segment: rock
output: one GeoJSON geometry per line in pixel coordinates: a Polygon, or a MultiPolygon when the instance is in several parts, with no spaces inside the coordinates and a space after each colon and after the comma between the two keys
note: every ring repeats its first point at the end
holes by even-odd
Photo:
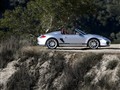
{"type": "Polygon", "coordinates": [[[5,68],[1,70],[0,71],[0,89],[3,90],[7,90],[6,87],[7,89],[7,84],[8,82],[11,78],[18,70],[19,69],[14,66],[18,64],[18,61],[13,61],[9,63],[6,68],[5,68]]]}
{"type": "Polygon", "coordinates": [[[19,60],[15,60],[9,63],[8,64],[6,68],[0,70],[0,90],[105,90],[119,90],[120,84],[120,59],[119,54],[115,54],[87,53],[64,52],[48,51],[40,51],[36,54],[35,50],[33,54],[32,55],[32,51],[29,55],[28,50],[25,55],[21,56],[19,60]]]}

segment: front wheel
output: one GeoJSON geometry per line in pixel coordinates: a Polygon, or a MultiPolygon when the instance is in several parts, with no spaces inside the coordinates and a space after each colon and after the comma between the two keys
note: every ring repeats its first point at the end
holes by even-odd
{"type": "Polygon", "coordinates": [[[49,49],[53,49],[57,48],[58,42],[57,44],[57,40],[53,39],[48,39],[46,43],[46,45],[49,49]]]}
{"type": "Polygon", "coordinates": [[[99,46],[99,41],[96,39],[92,39],[88,41],[88,46],[92,49],[97,49],[99,46]]]}

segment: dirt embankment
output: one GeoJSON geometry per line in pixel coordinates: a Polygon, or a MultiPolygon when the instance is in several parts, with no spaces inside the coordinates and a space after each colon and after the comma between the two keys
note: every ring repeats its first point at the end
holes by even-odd
{"type": "Polygon", "coordinates": [[[14,60],[8,63],[6,67],[0,69],[0,90],[120,90],[120,53],[105,53],[77,52],[66,52],[60,51],[62,52],[56,51],[42,50],[36,50],[32,48],[28,47],[23,49],[20,57],[16,60],[14,60]]]}

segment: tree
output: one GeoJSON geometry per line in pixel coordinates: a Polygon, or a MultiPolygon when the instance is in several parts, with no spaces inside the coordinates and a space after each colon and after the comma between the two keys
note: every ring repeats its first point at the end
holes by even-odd
{"type": "Polygon", "coordinates": [[[115,35],[115,33],[111,33],[111,36],[113,43],[120,43],[120,32],[116,33],[115,35]]]}
{"type": "Polygon", "coordinates": [[[13,7],[20,5],[24,5],[30,0],[9,0],[11,6],[15,6],[13,7]]]}
{"type": "MultiPolygon", "coordinates": [[[[39,33],[42,33],[46,31],[53,30],[53,29],[61,27],[62,25],[66,25],[76,20],[76,18],[81,16],[85,14],[92,13],[96,10],[94,5],[95,4],[90,1],[92,0],[75,0],[77,1],[71,0],[60,0],[55,2],[54,0],[36,0],[34,1],[30,1],[27,5],[26,7],[20,7],[20,6],[15,8],[15,9],[11,11],[9,10],[4,13],[4,19],[3,17],[0,21],[1,22],[0,27],[4,29],[8,29],[8,31],[10,31],[14,33],[26,33],[35,35],[39,33]]],[[[13,0],[16,1],[18,0],[13,0]]]]}

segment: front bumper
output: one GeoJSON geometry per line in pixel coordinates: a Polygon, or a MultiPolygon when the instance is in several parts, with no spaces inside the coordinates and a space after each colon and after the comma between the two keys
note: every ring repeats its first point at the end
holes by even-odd
{"type": "Polygon", "coordinates": [[[102,39],[101,41],[100,39],[100,45],[101,47],[106,46],[110,46],[111,42],[110,40],[106,40],[102,39]]]}

